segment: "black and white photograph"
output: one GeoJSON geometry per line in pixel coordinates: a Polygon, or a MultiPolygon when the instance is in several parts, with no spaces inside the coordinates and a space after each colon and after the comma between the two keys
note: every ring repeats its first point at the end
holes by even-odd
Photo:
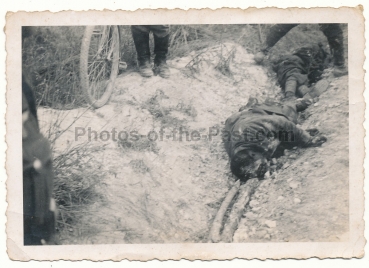
{"type": "MultiPolygon", "coordinates": [[[[237,19],[225,24],[225,19],[208,23],[182,23],[162,24],[137,18],[122,24],[103,22],[103,13],[88,14],[97,17],[96,23],[74,23],[79,14],[70,14],[72,22],[63,23],[49,14],[50,25],[39,19],[19,23],[17,38],[20,54],[13,57],[21,68],[16,72],[17,80],[12,89],[17,99],[12,108],[14,115],[22,107],[22,130],[14,138],[22,152],[17,155],[19,180],[8,198],[14,198],[14,193],[21,197],[17,202],[22,212],[17,216],[21,247],[32,251],[41,246],[56,253],[65,246],[120,245],[131,246],[148,245],[178,246],[195,245],[200,252],[202,245],[219,249],[227,245],[234,247],[267,246],[295,248],[298,253],[301,242],[312,248],[314,256],[330,257],[339,255],[323,251],[315,253],[314,246],[326,243],[349,244],[355,239],[357,249],[350,252],[351,257],[360,256],[365,240],[363,236],[363,134],[362,125],[364,106],[350,106],[363,96],[363,73],[353,73],[363,60],[363,37],[356,38],[357,43],[351,43],[349,36],[353,34],[351,25],[361,23],[360,11],[349,9],[325,10],[328,15],[339,11],[350,19],[328,21],[318,12],[320,20],[312,19],[312,12],[306,10],[306,19],[285,21],[281,10],[280,23],[250,22],[238,23],[237,19]],[[358,60],[356,65],[349,62],[351,58],[358,60]]],[[[216,255],[200,255],[184,255],[210,259],[216,255]]],[[[15,134],[8,128],[7,135],[15,134]]]]}

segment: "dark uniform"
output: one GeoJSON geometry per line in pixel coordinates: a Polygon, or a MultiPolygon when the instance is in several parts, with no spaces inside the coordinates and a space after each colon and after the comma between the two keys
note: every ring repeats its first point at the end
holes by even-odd
{"type": "Polygon", "coordinates": [[[225,135],[223,136],[225,147],[231,161],[231,171],[242,180],[246,180],[253,177],[263,177],[267,169],[267,161],[271,158],[278,147],[282,145],[285,148],[291,148],[295,146],[307,147],[310,146],[318,146],[325,142],[326,138],[322,136],[311,136],[311,134],[317,134],[316,130],[308,132],[296,126],[297,113],[295,105],[274,103],[256,104],[230,116],[226,121],[225,126],[225,135]],[[256,159],[254,155],[260,156],[256,159]]]}
{"type": "MultiPolygon", "coordinates": [[[[55,244],[55,223],[56,207],[54,199],[52,198],[54,177],[52,165],[52,156],[48,140],[40,133],[37,117],[36,105],[33,93],[31,88],[22,74],[22,121],[23,125],[22,136],[23,170],[23,219],[24,245],[32,245],[55,244]]],[[[26,37],[32,34],[30,27],[24,27],[22,30],[22,43],[26,37]]]]}
{"type": "Polygon", "coordinates": [[[326,65],[325,61],[327,57],[327,54],[319,43],[315,45],[312,45],[298,49],[290,55],[284,56],[273,62],[273,68],[277,74],[278,81],[287,96],[292,96],[303,97],[309,91],[308,86],[312,83],[316,83],[320,79],[326,65]]]}
{"type": "Polygon", "coordinates": [[[43,243],[53,243],[55,226],[55,204],[52,198],[53,188],[53,176],[51,151],[48,140],[43,137],[39,130],[36,114],[32,104],[32,100],[27,99],[27,89],[23,89],[22,109],[23,129],[22,135],[23,153],[23,199],[24,221],[24,245],[40,245],[43,243]]]}

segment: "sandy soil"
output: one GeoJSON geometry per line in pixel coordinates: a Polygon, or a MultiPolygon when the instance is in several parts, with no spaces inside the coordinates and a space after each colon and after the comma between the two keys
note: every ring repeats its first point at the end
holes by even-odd
{"type": "Polygon", "coordinates": [[[305,111],[301,117],[307,118],[302,123],[302,128],[318,128],[329,140],[319,148],[298,149],[285,152],[284,156],[277,161],[284,164],[275,179],[265,179],[257,189],[240,223],[239,228],[234,237],[234,242],[247,242],[252,241],[256,242],[271,241],[281,242],[286,241],[328,241],[335,242],[348,240],[349,213],[348,194],[349,163],[348,154],[349,147],[348,136],[348,103],[347,76],[332,81],[328,91],[321,95],[319,102],[305,111]]]}
{"type": "MultiPolygon", "coordinates": [[[[75,141],[76,127],[84,128],[87,134],[89,127],[99,135],[104,131],[109,131],[110,138],[105,141],[105,134],[92,143],[106,147],[98,156],[108,174],[97,189],[104,197],[103,201],[99,200],[89,206],[67,236],[63,235],[60,240],[65,244],[149,243],[206,242],[210,226],[221,203],[235,180],[229,170],[229,162],[219,134],[214,133],[222,129],[225,120],[241,106],[245,104],[250,96],[257,97],[261,101],[267,97],[278,98],[282,95],[273,75],[267,73],[267,69],[254,63],[253,56],[237,45],[229,43],[207,49],[199,54],[192,53],[187,57],[169,61],[172,74],[169,80],[156,77],[146,79],[135,73],[124,74],[117,78],[114,94],[107,105],[95,111],[80,109],[65,111],[41,110],[41,124],[45,126],[54,118],[56,113],[63,118],[59,129],[69,128],[55,144],[56,154],[67,146],[74,145],[88,140],[88,134],[81,136],[75,141]],[[139,141],[125,140],[114,139],[111,133],[113,129],[123,137],[132,131],[140,136],[139,141]],[[194,141],[196,133],[200,133],[200,140],[194,141]],[[185,130],[190,134],[187,141],[185,130]],[[174,139],[173,130],[178,131],[174,139]],[[215,135],[209,138],[209,131],[215,135]]],[[[275,178],[264,180],[256,191],[234,237],[234,242],[270,241],[341,241],[347,238],[348,226],[348,101],[347,78],[333,79],[327,92],[322,95],[318,103],[304,112],[300,119],[302,128],[317,127],[328,137],[328,142],[320,148],[297,149],[289,152],[279,160],[286,163],[275,178]]]]}

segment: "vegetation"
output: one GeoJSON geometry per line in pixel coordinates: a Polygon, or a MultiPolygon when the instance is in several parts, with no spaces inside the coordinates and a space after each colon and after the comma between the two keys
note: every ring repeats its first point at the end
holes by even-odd
{"type": "MultiPolygon", "coordinates": [[[[79,70],[79,58],[82,38],[84,31],[84,27],[75,27],[60,26],[56,27],[35,27],[33,35],[26,39],[23,49],[23,68],[27,74],[27,78],[33,86],[35,93],[38,105],[62,109],[69,109],[83,105],[83,98],[80,91],[79,70]]],[[[170,27],[170,37],[169,58],[180,57],[187,55],[190,51],[198,51],[211,45],[219,43],[232,41],[240,43],[251,52],[257,51],[260,46],[260,26],[256,25],[174,25],[170,27]],[[237,36],[236,41],[234,36],[237,36]]],[[[122,53],[122,61],[126,62],[128,66],[128,70],[136,68],[136,53],[131,33],[130,26],[120,26],[120,33],[121,37],[120,50],[122,53]]],[[[153,41],[152,39],[150,43],[153,51],[153,41]]],[[[262,26],[264,32],[267,26],[262,26]]]]}

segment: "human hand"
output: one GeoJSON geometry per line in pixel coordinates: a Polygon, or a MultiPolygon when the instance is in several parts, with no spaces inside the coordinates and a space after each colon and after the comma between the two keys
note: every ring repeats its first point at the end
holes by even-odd
{"type": "Polygon", "coordinates": [[[254,56],[254,59],[257,64],[261,64],[264,60],[264,59],[266,55],[262,52],[261,51],[257,52],[254,56]]]}
{"type": "Polygon", "coordinates": [[[320,146],[327,141],[327,138],[325,136],[321,135],[316,135],[318,136],[313,136],[312,141],[311,139],[310,146],[312,147],[316,147],[320,146]]]}
{"type": "Polygon", "coordinates": [[[315,136],[319,134],[319,130],[316,128],[312,128],[310,129],[306,129],[306,130],[309,134],[311,136],[315,136]]]}

